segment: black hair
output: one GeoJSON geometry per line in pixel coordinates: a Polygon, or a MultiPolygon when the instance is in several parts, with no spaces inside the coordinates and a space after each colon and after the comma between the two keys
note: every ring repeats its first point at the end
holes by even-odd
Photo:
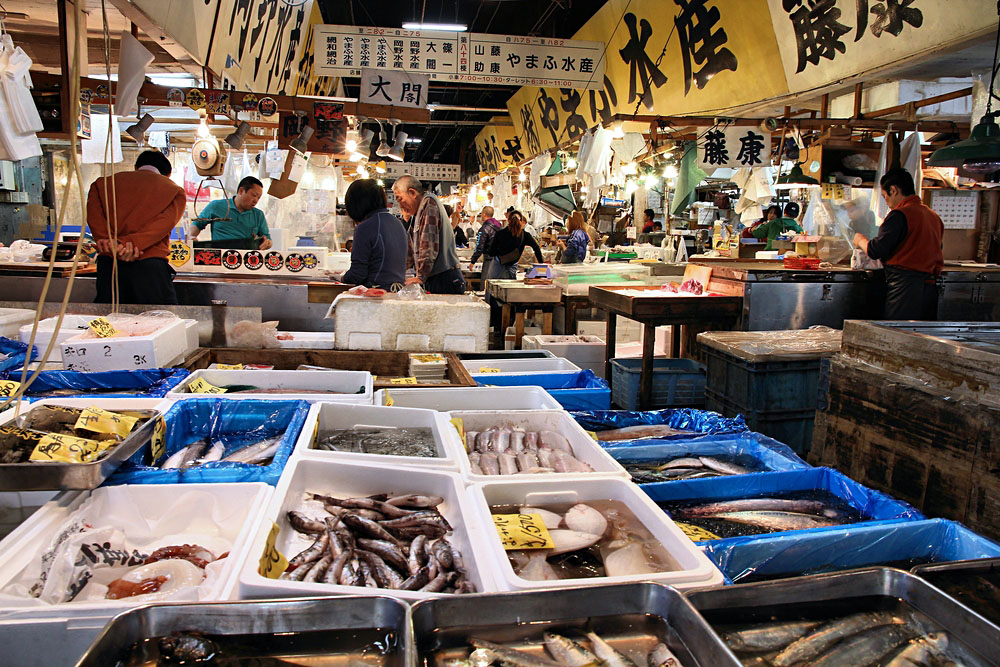
{"type": "Polygon", "coordinates": [[[247,176],[240,181],[238,186],[237,191],[241,190],[248,191],[255,186],[260,186],[262,189],[263,185],[262,182],[258,179],[252,176],[247,176]]]}
{"type": "Polygon", "coordinates": [[[898,188],[903,196],[911,196],[916,194],[914,180],[910,173],[904,169],[898,168],[891,170],[884,174],[880,180],[880,186],[883,191],[888,192],[890,187],[894,185],[898,188]]]}
{"type": "Polygon", "coordinates": [[[451,217],[453,213],[453,209],[450,205],[446,204],[444,204],[445,211],[446,213],[449,218],[451,217]]]}
{"type": "Polygon", "coordinates": [[[661,230],[663,228],[662,223],[661,223],[657,221],[653,223],[653,227],[654,231],[658,226],[661,230]]]}
{"type": "Polygon", "coordinates": [[[650,218],[652,220],[655,216],[655,212],[652,208],[649,208],[645,209],[644,214],[650,218]]]}
{"type": "Polygon", "coordinates": [[[146,150],[139,155],[135,163],[135,169],[145,166],[152,166],[158,170],[163,176],[169,177],[172,171],[172,165],[164,154],[158,150],[146,150]]]}
{"type": "Polygon", "coordinates": [[[764,211],[763,219],[766,221],[771,211],[774,210],[777,212],[777,217],[781,217],[782,213],[782,209],[781,206],[774,204],[776,205],[771,205],[767,207],[764,211]]]}
{"type": "Polygon", "coordinates": [[[351,183],[345,194],[345,205],[349,216],[357,222],[363,221],[376,211],[387,207],[387,200],[384,188],[374,179],[360,179],[351,183]]]}
{"type": "Polygon", "coordinates": [[[797,218],[800,212],[800,205],[796,202],[790,202],[785,205],[784,210],[784,214],[785,216],[793,219],[797,218]]]}

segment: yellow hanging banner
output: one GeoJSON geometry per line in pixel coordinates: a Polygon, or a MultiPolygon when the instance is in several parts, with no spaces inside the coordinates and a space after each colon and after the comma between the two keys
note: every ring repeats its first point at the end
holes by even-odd
{"type": "Polygon", "coordinates": [[[512,121],[509,117],[495,117],[480,131],[475,140],[475,147],[481,171],[491,174],[497,173],[511,167],[515,167],[527,158],[519,136],[516,131],[512,121]]]}

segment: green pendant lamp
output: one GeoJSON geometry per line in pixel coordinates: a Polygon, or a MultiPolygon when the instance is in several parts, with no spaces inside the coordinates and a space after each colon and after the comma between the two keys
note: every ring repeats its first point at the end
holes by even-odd
{"type": "Polygon", "coordinates": [[[806,175],[801,168],[800,163],[796,162],[792,169],[786,175],[782,176],[777,179],[778,184],[790,185],[794,184],[801,185],[817,185],[819,181],[806,175]]]}

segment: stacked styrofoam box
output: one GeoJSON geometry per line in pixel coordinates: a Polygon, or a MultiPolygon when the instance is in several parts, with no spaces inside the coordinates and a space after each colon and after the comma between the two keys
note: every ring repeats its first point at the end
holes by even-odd
{"type": "Polygon", "coordinates": [[[17,337],[20,329],[25,325],[29,325],[34,321],[35,315],[35,311],[26,309],[4,308],[0,308],[0,336],[12,339],[17,337]]]}
{"type": "Polygon", "coordinates": [[[278,347],[285,349],[334,349],[334,332],[307,332],[295,331],[293,332],[278,332],[279,336],[277,343],[278,347]],[[280,336],[287,333],[293,337],[290,339],[282,339],[280,336]]]}
{"type": "MultiPolygon", "coordinates": [[[[49,362],[60,362],[62,358],[62,343],[79,334],[87,326],[94,316],[66,314],[58,331],[55,328],[58,318],[52,317],[40,321],[37,329],[34,343],[40,356],[45,352],[51,339],[55,337],[56,343],[49,357],[49,362]]],[[[29,323],[20,328],[18,334],[19,340],[24,343],[29,343],[33,324],[29,323]]]]}
{"type": "Polygon", "coordinates": [[[393,406],[429,409],[444,412],[460,410],[490,410],[502,406],[505,411],[540,410],[563,410],[558,401],[542,388],[533,386],[521,387],[458,387],[415,389],[398,388],[378,390],[375,394],[374,404],[378,406],[387,405],[391,398],[393,406]]]}
{"type": "Polygon", "coordinates": [[[188,345],[188,325],[184,320],[176,319],[149,335],[102,338],[75,336],[64,341],[61,347],[64,368],[68,370],[86,371],[131,370],[169,367],[176,359],[183,358],[188,345]]]}
{"type": "Polygon", "coordinates": [[[605,352],[606,348],[603,337],[580,335],[566,335],[562,336],[550,335],[539,335],[535,336],[526,336],[523,340],[523,349],[545,349],[553,352],[556,356],[565,358],[583,369],[590,369],[599,377],[603,378],[605,370],[605,352]]]}
{"type": "Polygon", "coordinates": [[[319,370],[311,371],[257,370],[233,370],[203,369],[194,372],[167,394],[167,398],[173,400],[211,396],[224,396],[231,399],[302,400],[313,402],[329,402],[371,404],[373,395],[373,377],[366,371],[319,370]],[[278,393],[271,391],[213,394],[191,393],[189,386],[200,378],[217,388],[232,385],[248,385],[264,390],[301,389],[316,393],[278,393]]]}

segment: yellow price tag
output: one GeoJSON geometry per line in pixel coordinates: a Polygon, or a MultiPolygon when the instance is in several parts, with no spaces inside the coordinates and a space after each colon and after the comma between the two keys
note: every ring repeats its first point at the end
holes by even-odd
{"type": "Polygon", "coordinates": [[[223,364],[219,363],[221,364],[217,364],[217,370],[243,370],[243,364],[223,364]]]}
{"type": "Polygon", "coordinates": [[[423,363],[443,362],[446,361],[445,357],[439,354],[421,354],[417,355],[413,355],[412,358],[423,363]]]}
{"type": "Polygon", "coordinates": [[[493,514],[492,518],[496,529],[505,550],[536,549],[550,549],[554,547],[554,543],[547,529],[541,516],[536,514],[493,514]]]}
{"type": "Polygon", "coordinates": [[[482,373],[500,373],[502,369],[496,368],[484,367],[480,367],[479,372],[482,373]]]}
{"type": "Polygon", "coordinates": [[[221,394],[226,392],[226,389],[215,386],[211,384],[202,378],[197,378],[188,385],[189,393],[210,394],[221,394]]]}
{"type": "Polygon", "coordinates": [[[720,536],[704,528],[691,524],[675,521],[675,523],[685,534],[688,538],[695,542],[720,539],[720,536]]]}
{"type": "Polygon", "coordinates": [[[599,439],[595,431],[587,431],[587,433],[593,440],[598,441],[599,441],[599,439]]]}
{"type": "Polygon", "coordinates": [[[288,561],[282,553],[276,548],[276,540],[280,530],[277,524],[273,523],[267,539],[265,547],[259,561],[259,573],[266,578],[277,579],[284,573],[288,566],[288,561]]]}
{"type": "Polygon", "coordinates": [[[165,432],[166,428],[164,418],[161,416],[157,418],[151,441],[151,459],[150,464],[153,465],[165,455],[165,432]]]}
{"type": "Polygon", "coordinates": [[[414,377],[402,377],[400,378],[390,378],[390,384],[401,385],[416,385],[418,380],[414,377]]]}
{"type": "Polygon", "coordinates": [[[458,432],[460,436],[461,440],[467,451],[468,451],[468,447],[466,443],[466,436],[464,426],[464,420],[461,418],[453,418],[449,421],[455,428],[458,432]]]}
{"type": "Polygon", "coordinates": [[[121,335],[105,317],[99,317],[89,322],[88,326],[98,337],[105,338],[121,335]]]}
{"type": "Polygon", "coordinates": [[[15,381],[5,380],[7,381],[0,381],[0,398],[9,398],[15,394],[20,386],[20,383],[15,381]]]}
{"type": "Polygon", "coordinates": [[[385,396],[384,405],[387,406],[392,406],[394,405],[394,401],[387,391],[385,392],[385,396]]]}
{"type": "Polygon", "coordinates": [[[73,428],[99,433],[115,435],[123,439],[130,433],[138,420],[137,418],[109,411],[96,407],[90,407],[83,409],[73,428]]]}
{"type": "Polygon", "coordinates": [[[95,460],[102,452],[115,443],[109,440],[103,441],[92,440],[57,434],[48,434],[41,439],[30,456],[30,461],[77,463],[86,463],[95,460]]]}
{"type": "Polygon", "coordinates": [[[373,383],[377,382],[379,376],[375,375],[372,375],[373,383]]]}

